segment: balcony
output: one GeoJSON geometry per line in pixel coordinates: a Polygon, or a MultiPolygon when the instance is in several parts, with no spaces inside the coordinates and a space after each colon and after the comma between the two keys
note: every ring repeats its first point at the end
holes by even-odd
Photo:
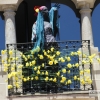
{"type": "Polygon", "coordinates": [[[92,63],[89,58],[90,54],[91,56],[90,47],[90,41],[86,40],[82,41],[70,41],[56,42],[50,43],[52,42],[46,43],[44,44],[44,48],[40,49],[41,48],[37,48],[34,52],[33,47],[34,47],[34,43],[25,43],[11,44],[7,44],[7,50],[5,51],[7,56],[3,59],[5,59],[3,65],[4,65],[4,69],[8,74],[8,92],[9,96],[14,95],[22,95],[33,94],[31,95],[38,93],[42,94],[53,93],[59,93],[75,91],[84,91],[91,90],[93,89],[92,80],[92,63]]]}

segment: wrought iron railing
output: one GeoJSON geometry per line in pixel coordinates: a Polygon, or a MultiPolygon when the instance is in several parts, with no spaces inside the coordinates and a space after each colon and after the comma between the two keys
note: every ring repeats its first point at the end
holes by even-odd
{"type": "Polygon", "coordinates": [[[92,83],[91,81],[87,82],[84,83],[85,77],[89,75],[88,79],[92,79],[92,71],[91,73],[92,66],[91,62],[88,62],[88,64],[85,64],[84,61],[87,60],[88,60],[88,56],[92,55],[90,53],[90,42],[89,40],[85,40],[83,41],[72,41],[56,42],[50,43],[52,42],[46,43],[44,44],[44,48],[41,50],[39,50],[39,48],[34,52],[32,52],[34,45],[34,43],[25,43],[11,44],[7,44],[7,51],[8,75],[8,84],[10,88],[9,88],[8,92],[9,96],[12,95],[28,94],[28,93],[32,94],[39,93],[55,93],[69,91],[82,91],[89,90],[93,89],[92,83]],[[84,57],[84,54],[86,55],[88,55],[84,57]],[[79,51],[81,52],[79,55],[79,51]],[[13,50],[13,54],[12,52],[13,50]],[[9,60],[10,58],[10,62],[9,60]],[[85,72],[86,70],[86,74],[85,72]]]}

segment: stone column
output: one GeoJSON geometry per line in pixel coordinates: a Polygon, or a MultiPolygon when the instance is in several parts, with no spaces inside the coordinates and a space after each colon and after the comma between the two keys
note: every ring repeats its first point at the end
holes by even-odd
{"type": "Polygon", "coordinates": [[[11,9],[7,9],[4,11],[5,23],[5,43],[8,44],[16,43],[16,35],[15,22],[15,12],[11,9]]]}
{"type": "Polygon", "coordinates": [[[80,11],[81,17],[81,32],[82,40],[90,40],[90,46],[94,46],[93,39],[92,27],[91,20],[91,11],[93,11],[89,8],[89,4],[84,4],[86,5],[82,6],[80,11]]]}

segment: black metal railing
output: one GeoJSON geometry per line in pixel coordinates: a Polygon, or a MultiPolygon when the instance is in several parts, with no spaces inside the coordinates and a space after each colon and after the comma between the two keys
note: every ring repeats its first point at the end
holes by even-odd
{"type": "Polygon", "coordinates": [[[94,89],[93,88],[91,80],[89,82],[85,81],[84,77],[88,76],[87,80],[88,79],[92,79],[92,74],[91,70],[92,66],[91,62],[87,62],[89,63],[85,66],[85,64],[83,61],[88,60],[88,56],[92,55],[90,53],[90,42],[89,40],[85,40],[83,41],[72,41],[56,42],[50,43],[52,42],[46,43],[44,44],[44,48],[43,48],[39,50],[39,47],[34,53],[33,50],[34,52],[33,46],[34,48],[34,43],[25,43],[11,44],[7,44],[7,62],[9,67],[8,68],[8,84],[10,88],[9,87],[8,93],[10,97],[10,95],[21,94],[28,94],[26,93],[34,94],[38,92],[39,93],[56,93],[68,91],[82,91],[94,89]],[[87,56],[83,57],[85,53],[87,56]],[[80,55],[78,51],[82,52],[80,53],[80,55]],[[88,71],[85,73],[86,69],[88,71]],[[10,58],[10,62],[9,60],[10,58]]]}

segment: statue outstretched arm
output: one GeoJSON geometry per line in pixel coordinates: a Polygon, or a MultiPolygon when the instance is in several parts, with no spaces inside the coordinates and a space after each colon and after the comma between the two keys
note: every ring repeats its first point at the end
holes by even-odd
{"type": "Polygon", "coordinates": [[[59,38],[59,25],[58,12],[58,8],[56,7],[52,7],[50,11],[49,10],[49,15],[51,26],[52,24],[53,35],[54,37],[58,36],[59,38]]]}

